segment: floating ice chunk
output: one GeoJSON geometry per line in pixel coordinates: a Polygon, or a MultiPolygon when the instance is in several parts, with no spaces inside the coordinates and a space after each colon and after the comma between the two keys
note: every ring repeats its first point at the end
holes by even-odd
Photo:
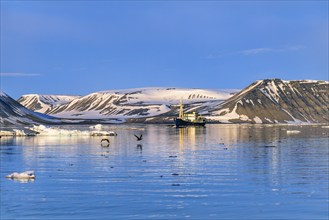
{"type": "Polygon", "coordinates": [[[88,131],[73,130],[63,129],[55,127],[47,127],[43,125],[38,125],[40,126],[34,126],[34,127],[30,129],[34,131],[39,135],[54,136],[75,136],[80,135],[82,136],[87,135],[85,136],[90,135],[90,132],[88,131]]]}
{"type": "MultiPolygon", "coordinates": [[[[31,130],[32,130],[38,133],[38,135],[53,136],[117,136],[116,132],[110,131],[96,130],[92,131],[88,130],[79,130],[63,129],[55,127],[46,127],[42,125],[38,126],[34,126],[31,130]]],[[[96,124],[98,130],[99,129],[102,127],[102,125],[97,126],[96,124]]]]}
{"type": "Polygon", "coordinates": [[[11,174],[6,176],[6,178],[15,179],[35,179],[35,175],[34,171],[24,171],[26,172],[19,173],[15,172],[11,174]]]}
{"type": "Polygon", "coordinates": [[[91,129],[94,129],[98,131],[101,131],[102,129],[102,125],[100,124],[96,124],[98,125],[88,127],[91,129]]]}
{"type": "Polygon", "coordinates": [[[0,130],[0,136],[35,136],[35,133],[27,133],[27,131],[15,129],[11,130],[13,131],[6,131],[0,130]]]}
{"type": "Polygon", "coordinates": [[[12,136],[15,134],[11,131],[8,131],[0,130],[0,136],[12,136]]]}
{"type": "Polygon", "coordinates": [[[92,136],[117,136],[117,133],[112,131],[93,131],[89,134],[92,136]]]}
{"type": "Polygon", "coordinates": [[[15,136],[25,136],[26,135],[24,131],[23,130],[13,129],[13,132],[15,136]]]}

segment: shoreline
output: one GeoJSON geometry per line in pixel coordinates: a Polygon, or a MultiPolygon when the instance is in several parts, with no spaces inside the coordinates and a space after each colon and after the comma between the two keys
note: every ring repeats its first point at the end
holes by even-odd
{"type": "MultiPolygon", "coordinates": [[[[47,125],[11,126],[0,126],[0,137],[22,137],[55,135],[76,136],[110,136],[115,131],[109,130],[94,129],[95,125],[106,126],[117,126],[118,128],[122,126],[129,126],[125,130],[139,130],[142,128],[137,128],[133,126],[162,125],[169,127],[179,129],[174,124],[170,123],[137,123],[105,124],[100,124],[90,123],[86,124],[69,124],[47,125]],[[79,127],[87,126],[89,125],[93,125],[80,130],[76,129],[79,127]]],[[[305,126],[320,126],[323,128],[329,128],[329,123],[280,123],[272,124],[268,123],[264,124],[248,123],[209,123],[207,124],[226,125],[256,126],[272,127],[275,126],[296,126],[300,127],[305,126]]],[[[117,130],[123,130],[122,129],[114,129],[117,130]]],[[[189,127],[195,127],[193,126],[186,126],[189,127]]]]}

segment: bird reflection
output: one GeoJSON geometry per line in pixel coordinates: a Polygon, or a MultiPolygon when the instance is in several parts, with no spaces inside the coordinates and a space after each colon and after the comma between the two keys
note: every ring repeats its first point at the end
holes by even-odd
{"type": "Polygon", "coordinates": [[[104,147],[109,147],[110,143],[111,142],[107,139],[102,139],[101,142],[101,146],[104,147]]]}
{"type": "Polygon", "coordinates": [[[137,144],[136,148],[141,152],[142,152],[142,147],[144,147],[140,144],[137,144]]]}

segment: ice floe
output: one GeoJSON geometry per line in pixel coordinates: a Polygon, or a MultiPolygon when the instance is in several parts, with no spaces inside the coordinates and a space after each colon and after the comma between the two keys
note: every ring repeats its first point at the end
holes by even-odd
{"type": "Polygon", "coordinates": [[[89,130],[68,129],[64,129],[59,127],[49,127],[42,125],[35,125],[32,127],[26,127],[24,130],[14,129],[11,131],[0,131],[0,136],[36,136],[34,135],[43,136],[117,136],[117,132],[107,130],[107,129],[102,127],[102,125],[98,124],[100,125],[91,126],[89,130]]]}
{"type": "Polygon", "coordinates": [[[287,134],[296,134],[301,132],[298,130],[287,130],[287,132],[286,130],[287,134]]]}
{"type": "Polygon", "coordinates": [[[25,179],[23,180],[31,179],[35,179],[35,172],[33,171],[24,171],[26,172],[19,173],[15,172],[11,174],[6,176],[6,178],[13,179],[25,179]]]}

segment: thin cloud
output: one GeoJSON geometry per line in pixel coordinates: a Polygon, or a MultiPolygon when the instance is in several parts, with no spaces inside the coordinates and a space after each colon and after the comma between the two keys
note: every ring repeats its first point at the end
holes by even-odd
{"type": "Polygon", "coordinates": [[[297,51],[302,49],[306,47],[303,46],[287,46],[289,47],[279,48],[269,48],[265,47],[261,48],[254,48],[245,50],[237,51],[236,54],[239,54],[247,56],[260,54],[264,53],[279,52],[297,51]]]}
{"type": "Polygon", "coordinates": [[[0,73],[0,76],[3,77],[30,77],[41,76],[41,74],[33,73],[0,73]]]}
{"type": "Polygon", "coordinates": [[[275,49],[269,48],[255,48],[253,49],[249,49],[235,52],[238,54],[246,55],[246,56],[259,54],[262,53],[271,52],[275,51],[275,49]]]}
{"type": "Polygon", "coordinates": [[[258,48],[254,48],[236,51],[220,51],[216,53],[212,53],[207,55],[205,58],[206,59],[212,60],[213,59],[218,59],[223,57],[240,55],[247,56],[251,56],[268,53],[279,53],[288,52],[297,51],[301,50],[305,48],[305,46],[300,45],[296,45],[294,46],[290,46],[279,48],[262,47],[258,48]]]}

